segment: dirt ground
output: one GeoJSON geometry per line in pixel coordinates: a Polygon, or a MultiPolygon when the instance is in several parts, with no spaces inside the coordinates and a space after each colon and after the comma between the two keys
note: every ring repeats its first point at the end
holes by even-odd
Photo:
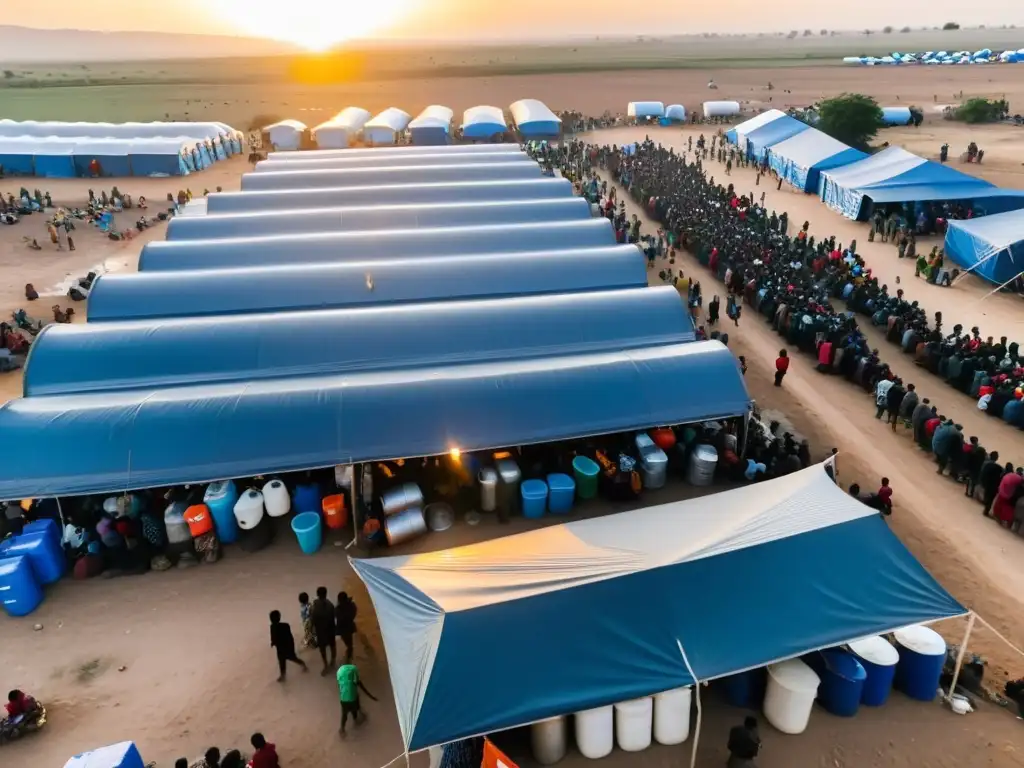
{"type": "MultiPolygon", "coordinates": [[[[4,680],[36,693],[52,707],[46,732],[3,749],[14,765],[59,766],[77,751],[123,739],[136,739],[147,758],[168,766],[178,755],[198,756],[208,746],[244,746],[252,730],[260,729],[277,744],[289,768],[334,764],[381,767],[401,752],[383,651],[370,603],[339,548],[329,545],[315,558],[300,555],[287,534],[269,550],[249,557],[232,553],[218,566],[114,581],[61,582],[32,620],[0,622],[4,680]],[[356,646],[365,682],[382,702],[369,702],[370,722],[342,743],[336,735],[336,690],[332,681],[293,671],[284,687],[274,683],[274,659],[267,643],[266,612],[277,607],[297,626],[296,595],[323,585],[355,595],[368,646],[356,646]]],[[[886,474],[895,488],[896,510],[890,524],[909,548],[956,597],[979,613],[1019,647],[1024,647],[1022,541],[997,527],[952,482],[936,479],[931,465],[903,434],[895,436],[872,417],[871,398],[845,382],[822,376],[802,357],[794,363],[781,391],[769,385],[780,339],[751,313],[729,334],[734,351],[747,357],[749,391],[762,407],[786,414],[795,429],[809,438],[818,457],[840,448],[840,481],[871,488],[886,474]]],[[[816,710],[807,734],[787,738],[766,728],[762,768],[836,768],[986,765],[1001,768],[1024,765],[1020,722],[991,706],[965,718],[897,696],[884,708],[841,721],[816,710]]],[[[812,234],[857,238],[870,267],[890,281],[899,274],[907,295],[967,326],[978,323],[985,334],[1016,336],[1015,298],[997,296],[982,300],[983,286],[966,281],[949,290],[915,281],[890,247],[866,243],[866,226],[844,220],[811,197],[765,186],[769,206],[789,211],[791,222],[810,221],[812,234]]],[[[22,306],[22,284],[33,281],[41,293],[102,263],[109,269],[132,269],[144,238],[116,244],[93,232],[81,232],[76,253],[56,253],[43,241],[43,219],[32,216],[18,226],[0,228],[0,267],[8,278],[0,289],[0,310],[22,306]],[[20,241],[27,234],[45,244],[42,252],[27,251],[20,241]]],[[[978,413],[972,402],[911,365],[879,337],[877,346],[905,377],[990,448],[999,448],[1009,459],[1024,459],[1024,435],[978,413]]],[[[998,127],[985,129],[986,166],[968,170],[1014,174],[1024,147],[1024,130],[998,127]]],[[[724,734],[740,715],[716,702],[713,690],[708,692],[698,766],[724,763],[724,734]]],[[[1008,669],[1020,676],[1024,663],[985,629],[977,629],[970,649],[991,659],[990,679],[1001,680],[1008,669]]],[[[925,146],[966,142],[964,129],[933,121],[918,130],[893,130],[885,137],[925,146]]],[[[610,766],[678,766],[689,757],[689,746],[653,749],[638,756],[618,752],[604,762],[610,766]]],[[[194,193],[206,188],[236,189],[245,161],[235,160],[188,179],[194,193]]],[[[59,205],[82,204],[89,184],[84,181],[39,181],[59,205]]],[[[440,548],[495,534],[495,528],[459,528],[423,540],[421,547],[440,548]]],[[[155,203],[178,188],[174,180],[133,180],[120,188],[155,203]]],[[[599,133],[599,141],[622,143],[642,138],[643,129],[599,133]]],[[[693,260],[683,257],[710,297],[718,288],[693,260]]],[[[0,393],[10,397],[20,393],[20,375],[0,377],[0,393]]],[[[682,146],[684,131],[658,128],[657,140],[682,146]]],[[[759,192],[751,175],[735,169],[733,182],[759,192]]],[[[962,621],[941,628],[950,639],[960,638],[962,621]]],[[[512,734],[512,757],[531,763],[512,734]]],[[[1,180],[0,190],[17,192],[17,182],[1,180]]],[[[795,70],[770,74],[777,86],[795,70]]],[[[562,763],[570,768],[584,764],[577,754],[562,763]]],[[[162,237],[162,228],[154,228],[145,237],[162,237]]],[[[44,296],[36,306],[48,308],[52,301],[44,296]]],[[[978,78],[973,68],[956,72],[978,78]]]]}

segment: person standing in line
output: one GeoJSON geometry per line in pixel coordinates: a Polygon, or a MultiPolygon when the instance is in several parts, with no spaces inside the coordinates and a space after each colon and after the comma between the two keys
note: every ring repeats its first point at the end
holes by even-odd
{"type": "Polygon", "coordinates": [[[883,413],[885,413],[888,407],[888,394],[889,390],[893,385],[893,381],[883,378],[877,384],[875,390],[876,414],[875,418],[880,419],[883,413]]]}
{"type": "Polygon", "coordinates": [[[989,518],[991,509],[996,497],[1003,472],[1003,468],[999,461],[999,451],[992,451],[983,464],[979,472],[978,484],[981,486],[983,494],[983,515],[989,518]]]}
{"type": "Polygon", "coordinates": [[[335,607],[336,617],[336,633],[345,646],[345,664],[350,664],[353,657],[353,638],[356,631],[355,619],[357,614],[357,608],[353,600],[345,591],[338,593],[338,600],[335,607]]]}
{"type": "Polygon", "coordinates": [[[324,665],[321,676],[327,676],[336,663],[337,655],[337,646],[335,636],[335,607],[327,597],[327,588],[322,586],[317,588],[316,593],[317,597],[312,606],[310,615],[319,651],[324,665]]]}
{"type": "Polygon", "coordinates": [[[279,667],[279,675],[278,682],[283,682],[286,678],[286,662],[292,662],[302,667],[304,672],[309,670],[305,662],[298,658],[295,651],[295,641],[289,624],[281,621],[281,615],[279,611],[275,610],[269,613],[271,646],[276,650],[279,667]]]}
{"type": "Polygon", "coordinates": [[[761,745],[761,741],[759,737],[757,719],[752,716],[747,716],[742,725],[735,726],[730,730],[727,745],[730,755],[726,768],[756,768],[755,760],[759,753],[761,745]]]}
{"type": "Polygon", "coordinates": [[[790,360],[786,349],[780,349],[779,356],[775,362],[776,371],[774,377],[774,386],[781,387],[782,382],[788,370],[790,364],[790,360]]]}
{"type": "Polygon", "coordinates": [[[366,688],[361,680],[357,667],[352,664],[345,664],[339,668],[336,676],[339,688],[341,715],[339,734],[344,738],[346,734],[346,723],[350,714],[357,725],[365,720],[365,713],[361,711],[360,690],[373,700],[378,701],[366,688]]]}

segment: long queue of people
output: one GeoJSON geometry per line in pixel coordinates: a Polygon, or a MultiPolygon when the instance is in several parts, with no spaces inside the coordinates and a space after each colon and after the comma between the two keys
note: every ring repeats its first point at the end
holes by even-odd
{"type": "MultiPolygon", "coordinates": [[[[875,396],[876,416],[886,415],[894,430],[902,424],[936,460],[939,471],[965,484],[965,494],[979,499],[985,515],[993,515],[1008,527],[1019,529],[1024,515],[1014,513],[1019,499],[1024,513],[1024,469],[1000,463],[998,451],[989,452],[936,409],[928,397],[922,399],[915,385],[904,383],[871,345],[857,323],[858,312],[887,327],[887,337],[914,354],[921,365],[982,398],[981,409],[1024,419],[1024,403],[1013,379],[1021,373],[1016,345],[981,339],[977,328],[964,337],[958,325],[951,336],[943,336],[941,314],[931,327],[926,314],[899,289],[894,296],[871,273],[853,242],[845,248],[832,237],[815,241],[806,222],[791,236],[787,213],[777,214],[764,207],[764,197],[738,191],[732,183],[717,183],[708,162],[729,157],[715,150],[716,138],[700,137],[681,153],[647,140],[627,149],[571,142],[549,160],[575,181],[593,202],[607,201],[615,190],[599,177],[599,170],[619,185],[662,227],[656,238],[673,264],[675,247],[686,248],[725,285],[730,316],[738,325],[741,305],[751,307],[794,347],[814,357],[819,372],[842,376],[875,396]],[[848,311],[837,309],[832,300],[846,299],[848,311]]],[[[648,250],[637,220],[625,223],[624,207],[612,213],[626,239],[648,250]]],[[[664,277],[678,285],[679,280],[671,268],[664,277]]],[[[707,328],[700,326],[698,336],[707,335],[707,328]]]]}

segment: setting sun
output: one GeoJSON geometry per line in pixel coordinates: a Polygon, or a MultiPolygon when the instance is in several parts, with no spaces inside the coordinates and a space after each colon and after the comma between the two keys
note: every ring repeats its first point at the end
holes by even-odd
{"type": "Polygon", "coordinates": [[[322,51],[342,42],[370,35],[398,20],[402,12],[408,9],[416,0],[299,0],[293,4],[268,3],[249,0],[212,0],[212,8],[227,22],[238,29],[240,34],[273,39],[294,43],[312,51],[322,51]]]}

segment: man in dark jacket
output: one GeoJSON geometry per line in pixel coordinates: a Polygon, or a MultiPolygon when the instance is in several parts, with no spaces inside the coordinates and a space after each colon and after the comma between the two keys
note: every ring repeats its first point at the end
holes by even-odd
{"type": "Polygon", "coordinates": [[[990,511],[996,496],[1003,472],[1003,468],[999,461],[999,451],[992,451],[982,465],[979,471],[978,483],[981,487],[983,492],[983,516],[990,517],[990,511]]]}
{"type": "Polygon", "coordinates": [[[356,631],[355,621],[357,613],[357,608],[351,597],[345,592],[339,592],[335,608],[337,636],[341,638],[345,646],[345,664],[350,664],[353,656],[353,637],[356,631]]]}
{"type": "Polygon", "coordinates": [[[971,435],[964,462],[964,470],[965,496],[972,497],[974,493],[975,488],[978,484],[981,469],[987,457],[987,452],[979,443],[979,438],[971,435]]]}
{"type": "Polygon", "coordinates": [[[897,377],[888,391],[886,395],[887,399],[887,423],[890,423],[894,432],[896,429],[900,408],[907,392],[901,379],[897,377]]]}
{"type": "Polygon", "coordinates": [[[899,419],[909,426],[912,422],[912,418],[913,414],[920,403],[919,395],[916,392],[914,384],[908,384],[906,388],[906,393],[900,406],[899,413],[899,419]]]}
{"type": "Polygon", "coordinates": [[[911,415],[911,424],[915,441],[919,445],[923,445],[924,425],[931,414],[933,409],[928,398],[924,398],[919,405],[916,406],[911,415]]]}
{"type": "Polygon", "coordinates": [[[310,617],[313,625],[319,651],[324,665],[321,675],[326,676],[336,664],[337,648],[335,636],[335,607],[327,597],[327,588],[322,586],[317,588],[317,598],[311,606],[310,617]],[[330,653],[328,660],[328,649],[330,653]]]}
{"type": "Polygon", "coordinates": [[[731,768],[754,768],[754,761],[760,751],[761,741],[759,737],[756,717],[749,716],[744,719],[743,725],[733,727],[730,731],[727,745],[730,755],[727,766],[731,768]]]}

